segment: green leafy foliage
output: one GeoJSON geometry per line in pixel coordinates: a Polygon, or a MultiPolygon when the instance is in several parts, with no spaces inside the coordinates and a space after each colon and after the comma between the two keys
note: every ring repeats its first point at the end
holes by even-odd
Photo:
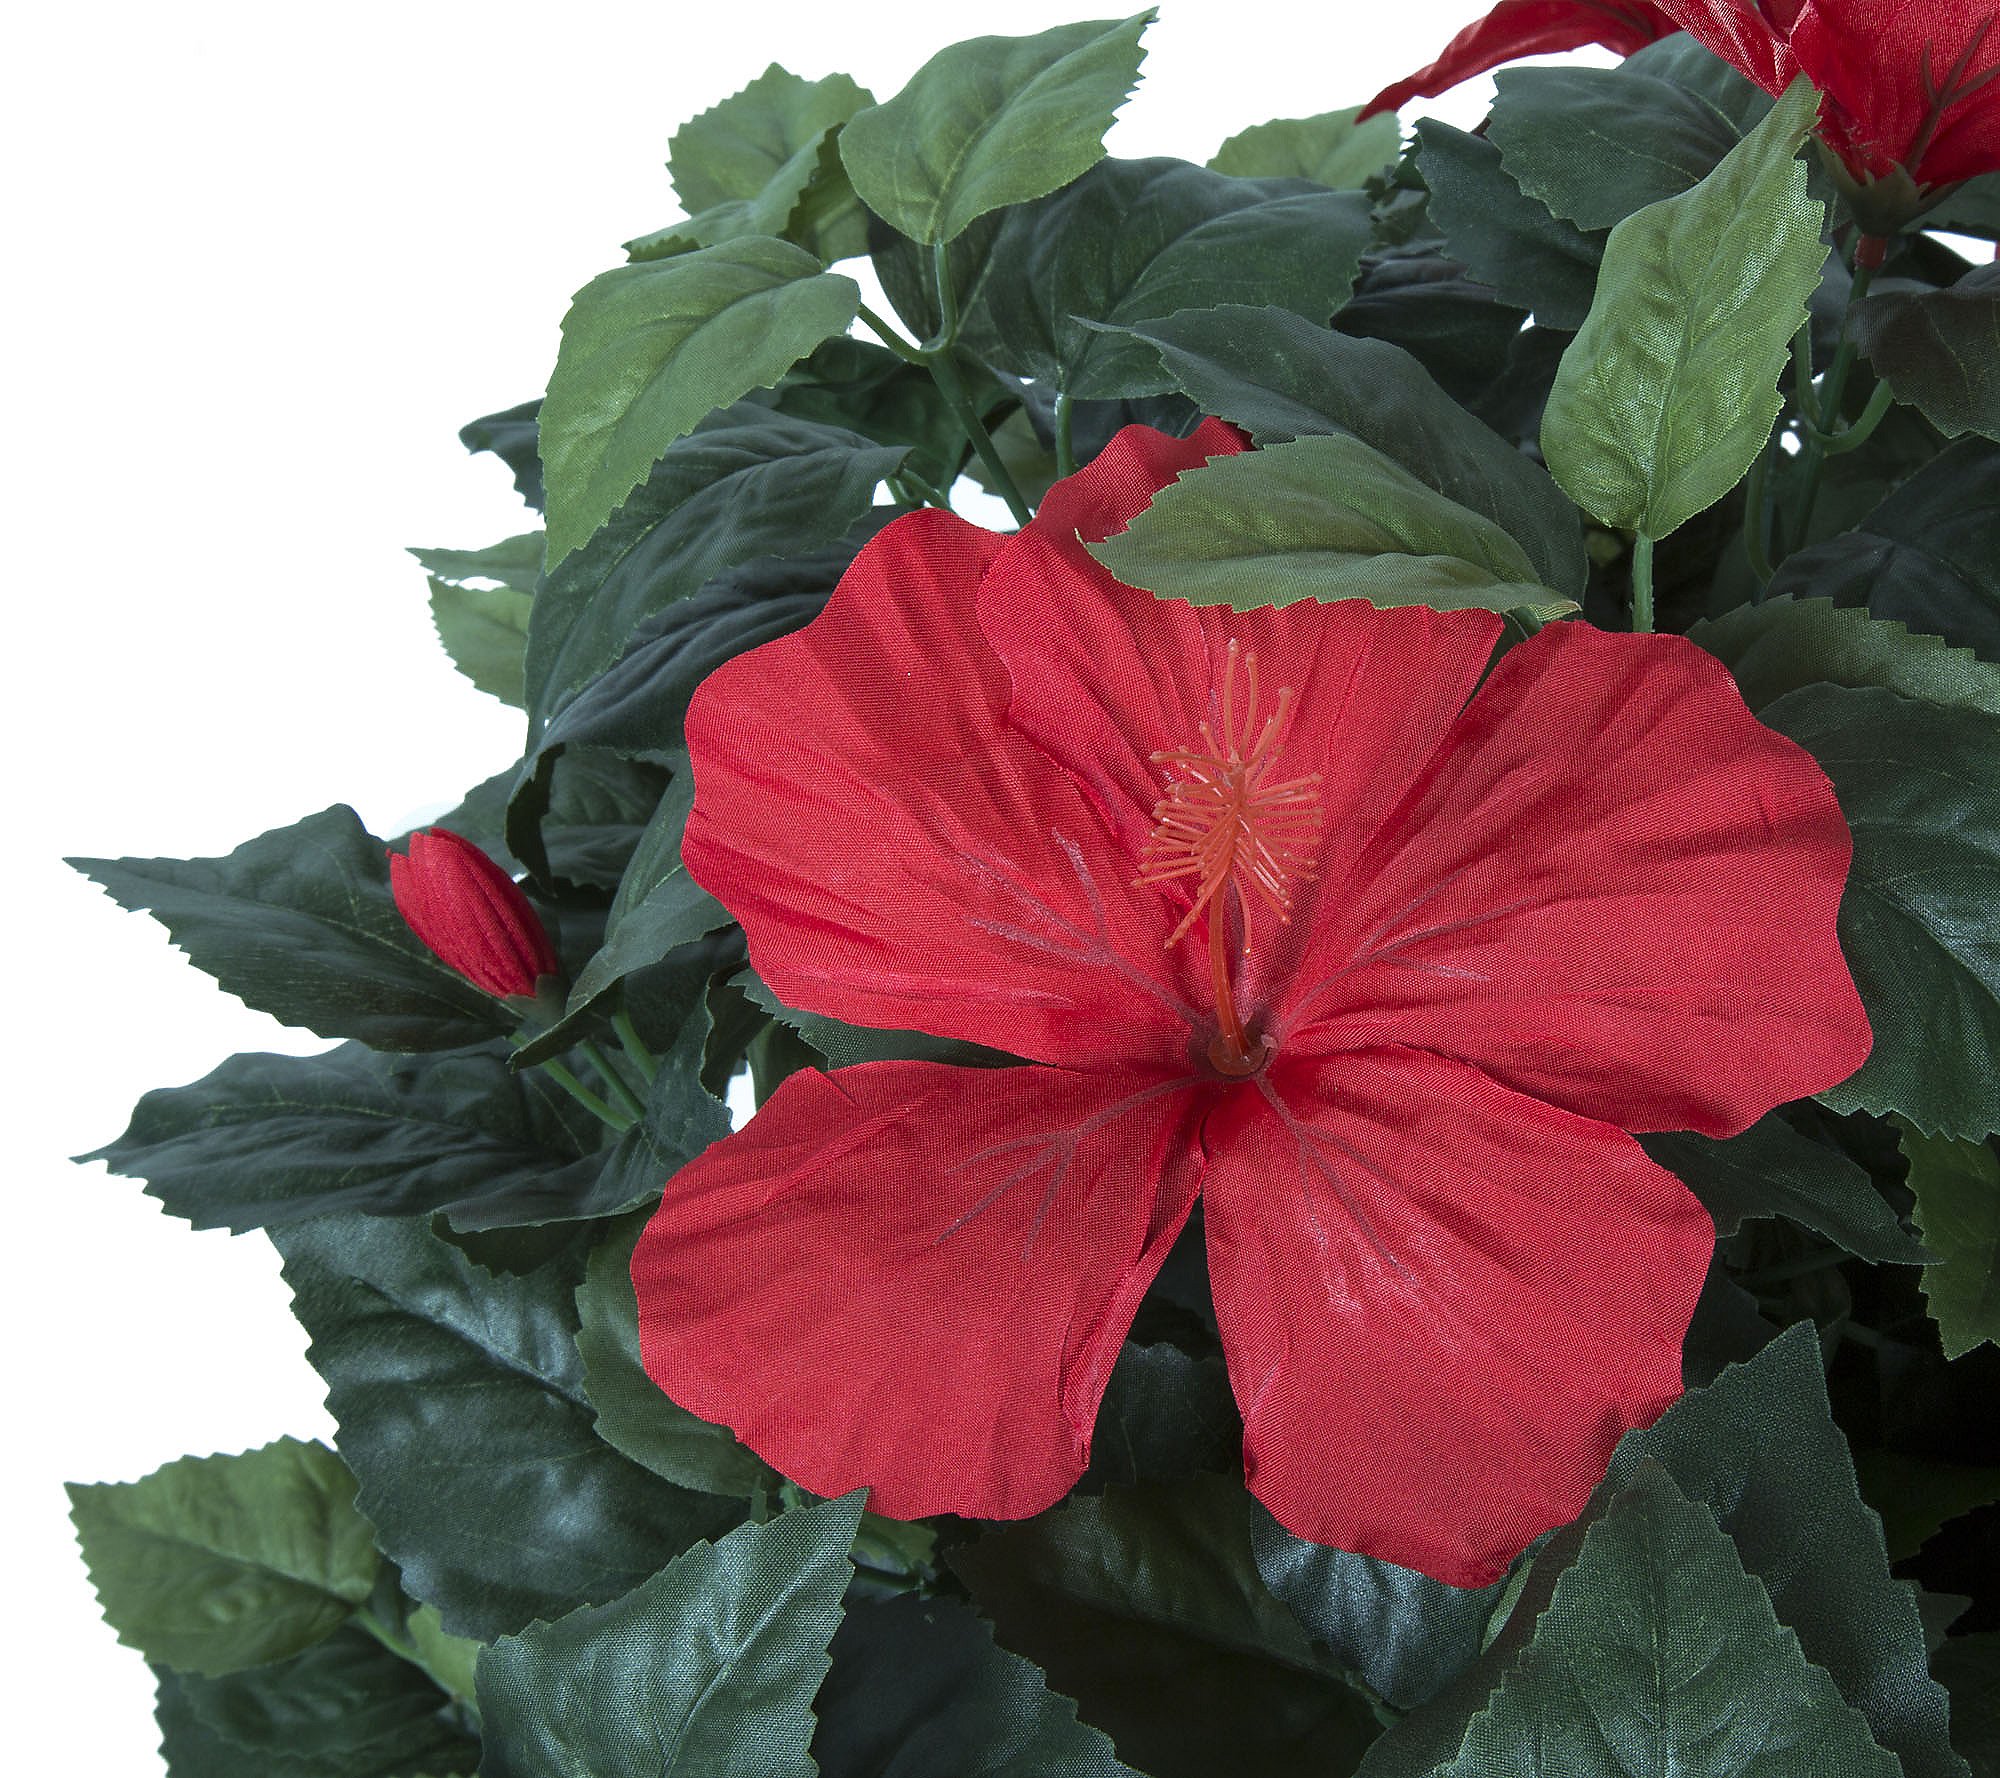
{"type": "Polygon", "coordinates": [[[1281,309],[1227,305],[1136,324],[1129,331],[1155,348],[1169,376],[1203,410],[1248,430],[1260,446],[1318,434],[1350,434],[1394,461],[1432,489],[1507,530],[1522,547],[1543,584],[1571,598],[1582,595],[1586,569],[1577,512],[1543,469],[1464,411],[1408,352],[1386,342],[1353,338],[1281,309]]]}
{"type": "Polygon", "coordinates": [[[122,1641],[158,1664],[206,1675],[220,1675],[294,1656],[334,1632],[374,1589],[378,1562],[368,1523],[355,1509],[355,1483],[339,1459],[323,1445],[286,1438],[240,1455],[182,1458],[130,1484],[70,1484],[71,1515],[106,1618],[122,1641]]]}
{"type": "Polygon", "coordinates": [[[1996,1778],[2000,1773],[2000,1632],[1989,1632],[1948,1639],[1935,1655],[1932,1669],[1951,1694],[1954,1744],[1969,1764],[1973,1778],[1996,1778]]]}
{"type": "Polygon", "coordinates": [[[838,1624],[863,1497],[858,1493],[736,1530],[713,1546],[697,1546],[611,1604],[588,1608],[499,1640],[479,1657],[478,1692],[485,1743],[482,1778],[660,1778],[664,1774],[727,1778],[813,1778],[811,1700],[828,1668],[827,1646],[838,1624]]]}
{"type": "Polygon", "coordinates": [[[1224,1770],[1250,1778],[1320,1769],[1347,1770],[1376,1731],[1371,1711],[1264,1586],[1251,1553],[1249,1499],[1237,1482],[1199,1477],[1172,1487],[1109,1491],[1102,1499],[1085,1498],[952,1552],[950,1560],[995,1625],[1000,1643],[1044,1667],[1053,1686],[1077,1700],[1079,1717],[1111,1735],[1121,1757],[1156,1778],[1192,1778],[1224,1770]],[[1176,1676],[1170,1689],[1158,1684],[1163,1671],[1176,1676]]]}
{"type": "Polygon", "coordinates": [[[68,862],[100,884],[123,908],[151,911],[193,963],[255,1009],[328,1037],[353,1037],[384,1050],[430,1050],[476,1043],[513,1023],[503,1008],[430,954],[405,923],[390,894],[385,848],[345,805],[336,805],[297,823],[259,835],[223,857],[188,859],[72,859],[68,862]]]}
{"type": "Polygon", "coordinates": [[[1207,164],[1216,171],[1236,177],[1265,178],[1302,178],[1332,189],[1358,189],[1396,159],[1400,146],[1400,130],[1394,115],[1383,113],[1362,121],[1358,106],[1298,119],[1279,119],[1250,127],[1226,139],[1207,164]]]}
{"type": "Polygon", "coordinates": [[[411,549],[430,576],[432,618],[441,643],[455,666],[481,690],[515,707],[525,707],[523,659],[534,588],[542,568],[544,536],[538,531],[517,536],[480,551],[411,549]]]}
{"type": "Polygon", "coordinates": [[[1734,1778],[1899,1778],[1902,1766],[1871,1739],[1865,1719],[1843,1702],[1828,1675],[1805,1658],[1793,1633],[1776,1619],[1766,1590],[1747,1573],[1708,1508],[1683,1496],[1664,1471],[1648,1462],[1585,1537],[1580,1555],[1558,1580],[1535,1633],[1439,1778],[1484,1778],[1684,1771],[1734,1778]]]}
{"type": "Polygon", "coordinates": [[[1817,114],[1818,96],[1801,78],[1759,126],[1694,188],[1627,217],[1606,242],[1596,298],[1556,377],[1542,427],[1542,452],[1557,480],[1580,506],[1606,524],[1662,538],[1733,489],[1767,441],[1781,404],[1777,383],[1827,255],[1820,236],[1822,205],[1807,195],[1807,175],[1796,154],[1817,114]]]}
{"type": "Polygon", "coordinates": [[[552,570],[588,541],[644,482],[668,448],[712,412],[770,384],[829,336],[844,332],[855,316],[860,291],[850,278],[822,271],[815,255],[780,239],[746,236],[663,260],[620,267],[599,275],[578,292],[564,321],[562,344],[540,415],[539,447],[549,492],[548,564],[552,570]]]}
{"type": "Polygon", "coordinates": [[[2000,1160],[1989,1143],[1928,1136],[1905,1125],[1899,1137],[1909,1164],[1909,1185],[1916,1198],[1915,1216],[1937,1258],[1923,1270],[1923,1289],[1948,1358],[1957,1358],[1983,1343],[2000,1344],[2000,1160]]]}
{"type": "Polygon", "coordinates": [[[815,1700],[816,1727],[810,1748],[822,1778],[1024,1778],[1045,1773],[1070,1778],[1137,1778],[1101,1732],[1078,1722],[1074,1703],[1052,1691],[1034,1664],[995,1645],[991,1627],[954,1598],[907,1598],[850,1604],[831,1645],[832,1667],[815,1700]]]}
{"type": "Polygon", "coordinates": [[[1155,13],[1150,9],[1123,21],[1084,21],[1025,37],[982,37],[953,45],[928,60],[893,99],[856,115],[841,136],[840,150],[855,191],[874,213],[912,241],[927,245],[951,241],[987,212],[1041,197],[1074,179],[1103,157],[1102,137],[1136,82],[1143,53],[1138,40],[1155,13]]]}
{"type": "Polygon", "coordinates": [[[1887,1553],[1893,1563],[1915,1555],[1940,1528],[1967,1513],[2000,1500],[2000,1467],[1954,1463],[1877,1448],[1855,1453],[1858,1478],[1863,1497],[1882,1519],[1887,1553]]]}
{"type": "Polygon", "coordinates": [[[1425,604],[1445,609],[1568,605],[1539,583],[1527,554],[1501,526],[1442,494],[1352,434],[1322,434],[1214,460],[1162,490],[1125,531],[1088,548],[1118,579],[1163,596],[1241,609],[1361,596],[1379,607],[1425,604]]]}
{"type": "Polygon", "coordinates": [[[538,416],[541,402],[538,398],[475,420],[462,427],[458,435],[468,452],[491,453],[499,457],[513,475],[516,490],[530,507],[540,513],[546,501],[538,447],[538,416]]]}
{"type": "Polygon", "coordinates": [[[1173,387],[1150,348],[1111,328],[1223,303],[1269,304],[1323,323],[1350,291],[1370,232],[1367,200],[1357,192],[1330,192],[1297,180],[1233,178],[1186,162],[1160,158],[1135,161],[1105,160],[1052,197],[1010,212],[994,239],[980,297],[986,322],[999,337],[994,363],[1082,398],[1112,399],[1162,393],[1173,387]]]}
{"type": "Polygon", "coordinates": [[[1787,694],[1763,710],[1761,719],[1807,748],[1832,780],[1854,838],[1854,857],[1840,911],[1840,937],[1874,1033],[1874,1050],[1854,1077],[1820,1096],[1839,1111],[1899,1112],[1924,1134],[1974,1138],[2000,1128],[2000,948],[1989,917],[2000,891],[2000,814],[1986,788],[2000,779],[2000,722],[1984,712],[1919,703],[1881,689],[1812,685],[1787,694]]]}
{"type": "Polygon", "coordinates": [[[1714,1219],[1719,1235],[1732,1234],[1746,1221],[1782,1215],[1829,1238],[1850,1253],[1877,1263],[1918,1263],[1924,1250],[1900,1223],[1864,1168],[1847,1156],[1804,1135],[1773,1112],[1733,1139],[1714,1139],[1687,1132],[1651,1134],[1640,1139],[1650,1157],[1685,1181],[1714,1219]]]}
{"type": "MultiPolygon", "coordinates": [[[[927,371],[879,345],[842,335],[827,341],[777,383],[772,399],[777,411],[822,425],[859,433],[879,444],[908,450],[901,468],[913,472],[935,489],[947,489],[955,481],[969,449],[963,428],[927,371]]],[[[976,402],[989,417],[1005,394],[994,382],[976,402]]]]}
{"type": "Polygon", "coordinates": [[[1170,1342],[1127,1342],[1114,1366],[1092,1435],[1090,1464],[1083,1486],[1181,1481],[1201,1472],[1234,1469],[1241,1460],[1242,1429],[1220,1357],[1195,1357],[1170,1342]]]}
{"type": "Polygon", "coordinates": [[[624,1593],[693,1541],[722,1532],[741,1514],[731,1503],[672,1487],[626,1459],[596,1436],[575,1344],[574,1279],[555,1267],[519,1277],[488,1273],[416,1222],[343,1215],[273,1231],[340,1433],[340,1447],[360,1480],[362,1505],[415,1597],[437,1607],[447,1630],[483,1640],[564,1610],[624,1593]]]}
{"type": "Polygon", "coordinates": [[[2000,265],[1976,268],[1947,289],[1880,290],[1855,306],[1849,321],[1861,348],[1900,401],[1915,406],[1948,438],[1970,432],[2000,441],[2000,265]]]}
{"type": "Polygon", "coordinates": [[[597,1151],[603,1128],[540,1078],[512,1070],[504,1044],[415,1058],[381,1054],[352,1043],[321,1056],[301,1057],[254,1053],[233,1056],[197,1083],[145,1094],[123,1136],[82,1159],[103,1159],[114,1172],[145,1179],[150,1193],[197,1228],[224,1227],[236,1232],[351,1210],[402,1217],[441,1210],[467,1228],[598,1213],[587,1208],[604,1157],[597,1151]]]}

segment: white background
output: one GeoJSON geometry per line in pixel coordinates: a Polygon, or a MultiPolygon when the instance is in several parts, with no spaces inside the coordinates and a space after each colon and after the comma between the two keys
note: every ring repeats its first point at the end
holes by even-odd
{"type": "MultiPolygon", "coordinates": [[[[385,836],[437,812],[519,754],[520,718],[455,675],[430,631],[424,579],[404,545],[484,546],[531,524],[498,460],[467,457],[454,436],[461,423],[540,392],[571,292],[620,258],[618,243],[678,215],[662,165],[672,128],[779,60],[807,78],[844,70],[885,98],[937,47],[988,28],[1023,33],[1117,9],[1103,0],[1010,0],[1005,9],[874,0],[865,5],[359,0],[340,7],[115,1],[21,9],[0,116],[10,191],[3,466],[13,540],[7,647],[8,1114],[5,1444],[10,1712],[5,1758],[13,1770],[144,1777],[159,1772],[149,1675],[100,1622],[67,1523],[61,1480],[133,1480],[169,1458],[333,1432],[267,1242],[187,1230],[130,1182],[63,1159],[115,1137],[140,1092],[197,1078],[234,1050],[324,1047],[241,1006],[184,962],[149,918],[124,913],[57,861],[64,855],[208,856],[340,800],[385,836]]],[[[1205,157],[1242,126],[1356,103],[1437,51],[1476,1],[1164,0],[1141,87],[1108,140],[1113,153],[1205,157]]],[[[1471,124],[1492,92],[1484,80],[1409,110],[1471,124]]]]}

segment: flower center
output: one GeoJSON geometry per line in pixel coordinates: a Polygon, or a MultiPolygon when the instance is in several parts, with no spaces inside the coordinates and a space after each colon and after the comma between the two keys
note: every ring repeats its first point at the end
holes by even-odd
{"type": "Polygon", "coordinates": [[[1319,773],[1276,780],[1276,756],[1289,732],[1294,697],[1290,688],[1279,689],[1272,712],[1260,722],[1260,693],[1256,656],[1229,641],[1220,694],[1219,727],[1205,720],[1199,725],[1199,746],[1154,752],[1151,760],[1174,771],[1153,811],[1155,826],[1142,849],[1139,885],[1188,880],[1195,889],[1192,905],[1164,943],[1174,945],[1205,915],[1218,1030],[1209,1047],[1209,1060],[1223,1075],[1248,1076],[1264,1066],[1274,1046],[1268,1035],[1252,1044],[1235,1007],[1226,931],[1232,890],[1240,931],[1239,956],[1251,950],[1253,909],[1260,908],[1288,924],[1294,883],[1315,875],[1308,860],[1320,833],[1319,773]],[[1239,670],[1247,685],[1239,702],[1239,670]]]}

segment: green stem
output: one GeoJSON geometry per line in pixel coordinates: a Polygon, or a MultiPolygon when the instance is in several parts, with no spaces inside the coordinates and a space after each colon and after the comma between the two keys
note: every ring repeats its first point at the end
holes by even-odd
{"type": "Polygon", "coordinates": [[[1768,499],[1768,478],[1773,444],[1768,440],[1753,462],[1745,487],[1744,540],[1750,566],[1756,583],[1752,595],[1752,604],[1759,602],[1774,573],[1774,567],[1770,557],[1768,533],[1770,518],[1768,499]]]}
{"type": "Polygon", "coordinates": [[[412,1641],[394,1631],[368,1606],[355,1608],[350,1621],[370,1635],[385,1647],[412,1664],[423,1665],[412,1641]]]}
{"type": "Polygon", "coordinates": [[[1632,610],[1632,630],[1638,633],[1651,632],[1654,626],[1653,564],[1654,539],[1639,532],[1634,539],[1631,570],[1632,610]]]}
{"type": "Polygon", "coordinates": [[[1813,415],[1809,419],[1801,456],[1799,505],[1788,530],[1788,547],[1794,551],[1805,544],[1817,500],[1824,461],[1828,453],[1828,438],[1839,419],[1844,388],[1858,348],[1848,326],[1852,308],[1864,298],[1875,274],[1872,267],[1864,265],[1854,269],[1847,306],[1843,309],[1837,346],[1813,415]]]}
{"type": "Polygon", "coordinates": [[[612,1099],[636,1121],[644,1118],[645,1108],[642,1101],[593,1040],[583,1039],[575,1047],[599,1073],[612,1099]]]}
{"type": "Polygon", "coordinates": [[[1826,455],[1831,456],[1842,454],[1864,445],[1893,405],[1893,393],[1888,382],[1878,382],[1861,414],[1852,425],[1831,439],[1825,440],[1823,448],[1826,455]]]}
{"type": "Polygon", "coordinates": [[[1794,372],[1795,403],[1807,426],[1816,427],[1820,424],[1819,412],[1812,382],[1811,343],[1811,322],[1808,316],[1794,335],[1791,350],[1794,372]]]}
{"type": "Polygon", "coordinates": [[[635,1120],[617,1111],[583,1085],[562,1062],[552,1059],[539,1064],[549,1076],[578,1102],[615,1132],[621,1134],[632,1127],[635,1120]]]}
{"type": "Polygon", "coordinates": [[[886,346],[910,364],[921,366],[925,362],[921,349],[902,339],[889,324],[863,303],[859,308],[859,317],[882,341],[886,346]]]}
{"type": "Polygon", "coordinates": [[[1055,399],[1054,416],[1055,454],[1058,478],[1067,478],[1075,473],[1076,466],[1072,436],[1072,398],[1066,390],[1059,391],[1055,399]]]}
{"type": "Polygon", "coordinates": [[[960,326],[955,290],[950,279],[947,243],[941,240],[933,244],[932,263],[933,278],[940,321],[939,333],[928,349],[931,353],[950,352],[955,346],[960,326]]]}
{"type": "Polygon", "coordinates": [[[657,1077],[658,1062],[639,1034],[627,1013],[621,1009],[613,1015],[613,1026],[623,1050],[649,1086],[657,1077]]]}
{"type": "Polygon", "coordinates": [[[1026,526],[1032,517],[1032,510],[1014,481],[984,425],[980,421],[966,393],[956,367],[948,353],[930,356],[929,367],[933,378],[1018,525],[1026,526]]]}

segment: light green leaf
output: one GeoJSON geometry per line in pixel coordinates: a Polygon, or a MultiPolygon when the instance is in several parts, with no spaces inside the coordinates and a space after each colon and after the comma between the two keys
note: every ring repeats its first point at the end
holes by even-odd
{"type": "Polygon", "coordinates": [[[1989,1143],[1926,1136],[1905,1124],[1898,1137],[1909,1164],[1908,1183],[1916,1198],[1915,1216],[1927,1244],[1940,1257],[1924,1269],[1921,1283],[1947,1357],[1956,1359],[1983,1343],[2000,1344],[2000,1160],[1989,1143]]]}
{"type": "Polygon", "coordinates": [[[578,291],[563,325],[562,343],[540,416],[540,448],[549,501],[548,566],[553,569],[607,522],[671,445],[711,413],[757,388],[772,386],[798,360],[853,322],[860,289],[845,276],[823,272],[813,254],[782,240],[748,236],[668,259],[614,268],[578,291]]]}
{"type": "Polygon", "coordinates": [[[182,1458],[131,1484],[70,1484],[71,1515],[106,1618],[122,1641],[155,1662],[205,1675],[221,1675],[295,1655],[331,1634],[371,1594],[379,1565],[369,1524],[355,1508],[355,1482],[337,1456],[323,1445],[285,1438],[243,1454],[182,1458]]]}
{"type": "Polygon", "coordinates": [[[1103,156],[1102,137],[1138,79],[1141,33],[1155,15],[1151,8],[1123,21],[1085,21],[1025,37],[983,37],[953,45],[928,60],[897,96],[852,118],[840,138],[841,153],[856,192],[877,215],[920,245],[949,241],[988,211],[1042,197],[1080,175],[1103,156]]]}
{"type": "Polygon", "coordinates": [[[2000,935],[1992,919],[2000,894],[2000,721],[1984,712],[1919,703],[1880,689],[1815,685],[1789,693],[1763,710],[1760,719],[1805,746],[1831,778],[1854,838],[1854,856],[1840,911],[1839,936],[1874,1032],[1874,1049],[1857,1074],[1819,1097],[1837,1111],[1899,1112],[1924,1134],[1977,1139],[2000,1127],[2000,935]]]}
{"type": "Polygon", "coordinates": [[[1357,106],[1299,119],[1280,119],[1249,127],[1226,140],[1207,164],[1218,172],[1241,177],[1301,177],[1332,189],[1358,189],[1397,158],[1401,143],[1400,127],[1394,114],[1383,113],[1363,121],[1357,106]]]}
{"type": "Polygon", "coordinates": [[[456,667],[481,690],[517,708],[524,707],[523,659],[534,590],[543,566],[544,536],[539,530],[516,536],[483,550],[469,551],[412,548],[411,552],[430,575],[432,618],[441,642],[456,667]]]}
{"type": "Polygon", "coordinates": [[[1664,1470],[1646,1463],[1588,1534],[1578,1558],[1560,1577],[1531,1640],[1438,1778],[1620,1778],[1633,1773],[1700,1773],[1705,1778],[1902,1778],[1900,1762],[1873,1742],[1863,1717],[1843,1701],[1826,1671],[1806,1661],[1795,1635],[1777,1620],[1766,1590],[1748,1573],[1708,1508],[1683,1496],[1664,1470]]]}
{"type": "Polygon", "coordinates": [[[1897,400],[1916,407],[1941,431],[1953,438],[1969,432],[2000,441],[2000,265],[1975,268],[1947,289],[1881,290],[1855,305],[1849,321],[1857,340],[1879,375],[1889,382],[1897,400]]]}
{"type": "Polygon", "coordinates": [[[1308,436],[1256,451],[1216,458],[1161,491],[1125,532],[1087,547],[1117,578],[1160,595],[1243,610],[1313,598],[1363,597],[1382,607],[1425,603],[1440,608],[1572,607],[1540,584],[1524,551],[1500,526],[1441,494],[1353,435],[1308,436]]]}
{"type": "Polygon", "coordinates": [[[768,1523],[742,1526],[713,1546],[697,1546],[611,1604],[588,1608],[499,1640],[479,1658],[478,1689],[485,1749],[481,1778],[812,1778],[818,1770],[807,1750],[813,1729],[812,1699],[828,1669],[827,1646],[839,1622],[863,1495],[859,1493],[784,1514],[768,1523]]]}
{"type": "Polygon", "coordinates": [[[1562,359],[1542,423],[1542,452],[1557,480],[1578,504],[1605,524],[1659,539],[1730,492],[1764,447],[1782,403],[1777,384],[1827,253],[1820,236],[1823,207],[1807,195],[1807,174],[1796,153],[1817,117],[1818,96],[1802,76],[1762,123],[1692,190],[1642,209],[1619,224],[1607,244],[1591,311],[1562,359]]]}

